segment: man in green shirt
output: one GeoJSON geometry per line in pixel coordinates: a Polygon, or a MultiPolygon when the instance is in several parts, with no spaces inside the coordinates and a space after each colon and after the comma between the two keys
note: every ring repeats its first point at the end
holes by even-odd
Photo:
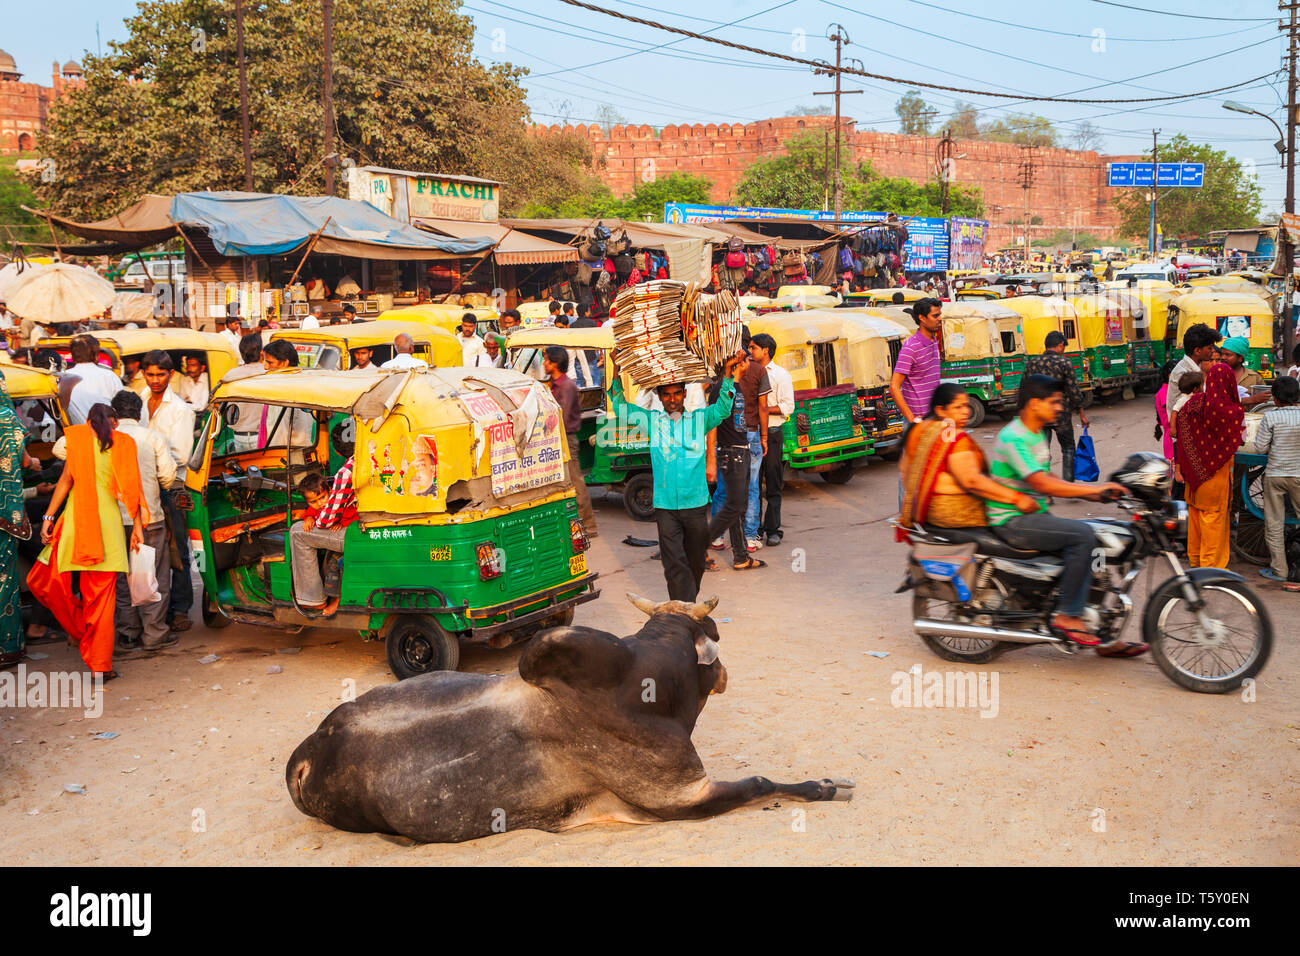
{"type": "Polygon", "coordinates": [[[1010,545],[1020,549],[1060,553],[1065,563],[1053,625],[1075,643],[1092,646],[1101,644],[1097,636],[1086,631],[1082,616],[1092,576],[1091,559],[1097,542],[1091,527],[1085,522],[1050,515],[1051,497],[1099,499],[1107,490],[1123,493],[1123,487],[1114,483],[1092,484],[1060,480],[1050,474],[1050,455],[1043,429],[1057,421],[1063,407],[1064,384],[1058,379],[1040,375],[1026,375],[1019,386],[1019,416],[1001,430],[990,462],[991,477],[1039,502],[1038,512],[1023,515],[1015,506],[987,500],[986,505],[989,521],[996,534],[1010,545]]]}
{"type": "Polygon", "coordinates": [[[648,436],[654,485],[653,494],[661,556],[670,600],[695,602],[704,572],[709,540],[709,496],[706,477],[707,435],[731,412],[735,388],[734,377],[745,355],[740,352],[727,361],[724,371],[725,376],[716,401],[706,408],[690,412],[684,411],[686,388],[682,382],[657,387],[663,411],[643,409],[625,400],[616,364],[611,363],[611,419],[605,427],[629,429],[648,436]]]}

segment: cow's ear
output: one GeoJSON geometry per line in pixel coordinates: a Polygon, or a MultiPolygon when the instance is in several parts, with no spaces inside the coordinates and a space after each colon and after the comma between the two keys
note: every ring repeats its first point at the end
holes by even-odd
{"type": "Polygon", "coordinates": [[[518,667],[520,675],[526,682],[549,690],[563,684],[575,689],[610,687],[621,683],[635,656],[633,650],[615,635],[591,628],[568,626],[546,631],[534,638],[520,656],[518,667]]]}
{"type": "Polygon", "coordinates": [[[718,659],[720,650],[717,642],[705,634],[696,634],[695,645],[697,652],[697,660],[700,665],[706,666],[713,663],[718,659]]]}

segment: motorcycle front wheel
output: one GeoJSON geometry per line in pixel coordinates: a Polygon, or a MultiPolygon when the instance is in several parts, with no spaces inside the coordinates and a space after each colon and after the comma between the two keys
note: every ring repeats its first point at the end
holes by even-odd
{"type": "Polygon", "coordinates": [[[1199,693],[1225,693],[1239,688],[1245,680],[1254,678],[1263,668],[1271,652],[1273,631],[1267,610],[1251,589],[1242,582],[1227,579],[1201,583],[1197,586],[1205,605],[1203,618],[1191,609],[1176,578],[1163,583],[1149,601],[1144,615],[1143,634],[1160,669],[1179,686],[1199,693]]]}
{"type": "MultiPolygon", "coordinates": [[[[945,660],[962,663],[979,664],[988,663],[1001,654],[1006,648],[1003,642],[990,639],[955,637],[937,637],[921,635],[921,639],[933,653],[945,660]]],[[[913,619],[951,620],[955,623],[989,623],[986,616],[984,620],[958,611],[959,605],[937,599],[928,598],[913,594],[913,619]]]]}

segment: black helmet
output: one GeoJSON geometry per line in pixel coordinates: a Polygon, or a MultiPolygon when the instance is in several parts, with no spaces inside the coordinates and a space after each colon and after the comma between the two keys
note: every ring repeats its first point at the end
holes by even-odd
{"type": "Polygon", "coordinates": [[[1122,485],[1137,497],[1153,501],[1160,501],[1169,493],[1172,485],[1172,470],[1167,460],[1159,454],[1151,452],[1137,452],[1130,455],[1119,468],[1111,475],[1110,480],[1122,485]]]}

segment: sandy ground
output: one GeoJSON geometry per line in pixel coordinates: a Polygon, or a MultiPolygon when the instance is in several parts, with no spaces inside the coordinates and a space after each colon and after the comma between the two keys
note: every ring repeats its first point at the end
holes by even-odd
{"type": "MultiPolygon", "coordinates": [[[[962,669],[932,656],[910,630],[908,597],[894,594],[905,556],[888,523],[896,504],[896,468],[876,461],[842,487],[800,480],[787,485],[785,544],[760,553],[770,566],[758,572],[708,574],[703,593],[721,595],[717,618],[730,682],[726,694],[711,698],[693,737],[706,766],[716,780],[761,774],[785,781],[848,775],[859,785],[852,803],[792,804],[745,809],[702,822],[592,826],[561,835],[521,830],[460,845],[400,846],[375,835],[344,834],[298,813],[282,779],[287,755],[339,700],[346,680],[360,692],[391,680],[381,644],[360,642],[353,634],[313,629],[294,636],[235,625],[218,632],[195,626],[178,647],[151,660],[124,660],[98,720],[71,710],[0,710],[0,818],[7,862],[38,864],[811,864],[1293,864],[1300,853],[1296,789],[1299,596],[1261,585],[1279,638],[1254,700],[1190,693],[1172,684],[1148,660],[1114,661],[1038,648],[1017,650],[980,669],[999,676],[998,715],[984,719],[976,709],[893,707],[891,676],[918,663],[926,670],[962,669]],[[85,796],[63,792],[66,783],[84,784],[85,796]]],[[[622,598],[627,589],[662,599],[663,573],[648,551],[621,544],[624,534],[653,537],[653,526],[628,520],[616,497],[596,497],[601,533],[589,558],[605,593],[578,611],[578,622],[631,634],[644,618],[622,598]]],[[[1152,446],[1150,398],[1094,410],[1094,431],[1104,472],[1127,450],[1152,446]]],[[[518,650],[466,650],[461,667],[482,673],[513,669],[518,650]]],[[[50,644],[31,648],[50,656],[27,667],[55,670],[79,665],[70,649],[50,644]]],[[[1066,514],[1108,513],[1105,505],[1061,506],[1066,514]]],[[[987,448],[1001,423],[995,419],[978,430],[987,448]]]]}

